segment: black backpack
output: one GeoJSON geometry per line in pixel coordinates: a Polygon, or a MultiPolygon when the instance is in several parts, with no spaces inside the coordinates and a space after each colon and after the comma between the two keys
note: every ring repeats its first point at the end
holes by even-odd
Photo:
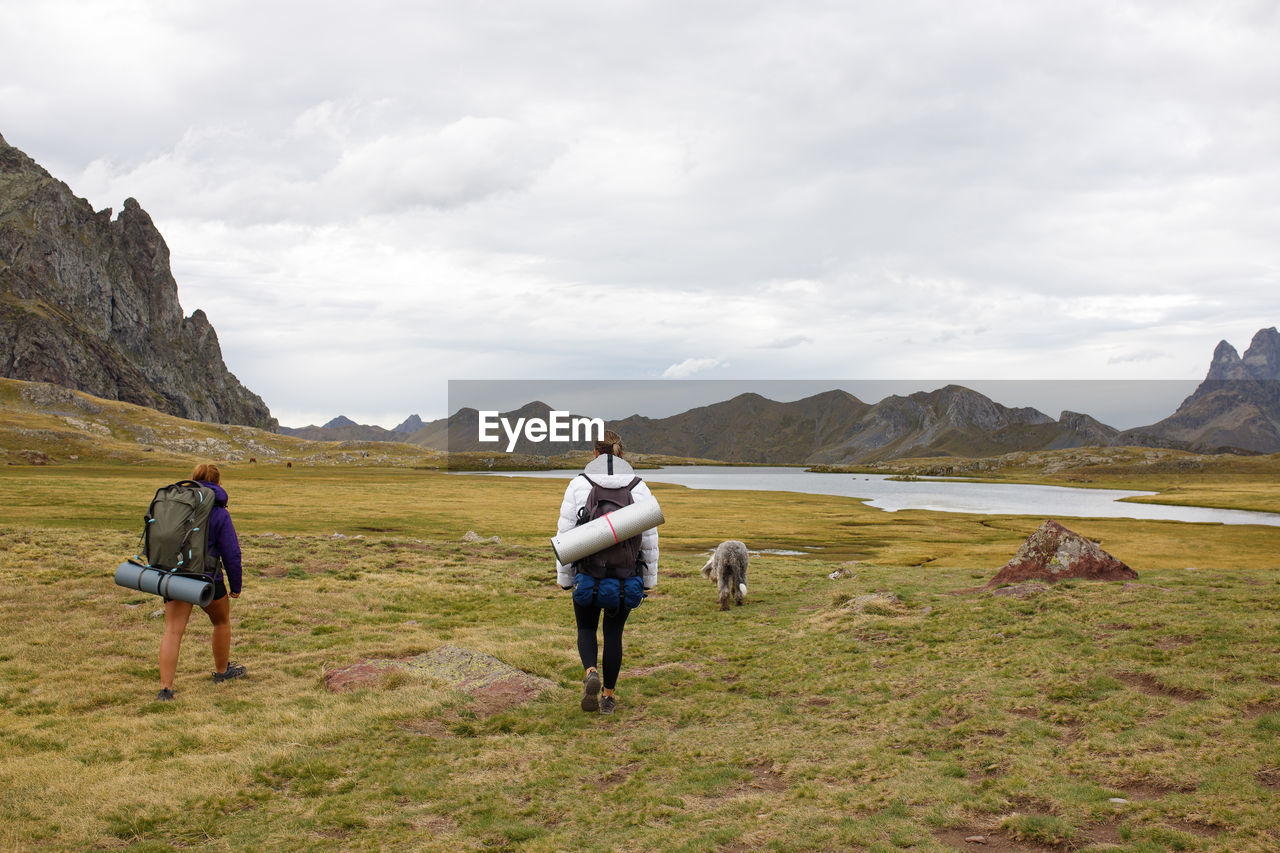
{"type": "MultiPolygon", "coordinates": [[[[626,578],[641,575],[640,559],[641,533],[621,541],[600,552],[585,557],[576,563],[576,570],[596,578],[626,578]]],[[[580,475],[592,486],[584,506],[578,510],[577,526],[598,518],[606,514],[634,503],[632,491],[642,480],[638,476],[625,486],[617,488],[606,488],[595,483],[585,473],[580,475]]]]}
{"type": "Polygon", "coordinates": [[[210,516],[215,504],[215,493],[209,488],[191,480],[185,480],[158,489],[144,517],[145,524],[142,536],[143,550],[142,557],[150,567],[187,575],[196,575],[212,578],[218,569],[207,556],[208,530],[210,516]]]}

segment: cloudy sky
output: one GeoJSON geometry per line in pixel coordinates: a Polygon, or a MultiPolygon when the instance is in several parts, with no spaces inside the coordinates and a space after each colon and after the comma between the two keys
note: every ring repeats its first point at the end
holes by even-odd
{"type": "Polygon", "coordinates": [[[135,196],[166,236],[184,310],[204,309],[217,330],[228,366],[289,426],[339,415],[392,427],[410,413],[445,415],[448,379],[961,379],[1201,379],[1219,339],[1244,350],[1255,331],[1280,321],[1280,13],[1277,2],[928,2],[528,0],[524,2],[89,2],[0,0],[0,133],[101,209],[135,196]]]}

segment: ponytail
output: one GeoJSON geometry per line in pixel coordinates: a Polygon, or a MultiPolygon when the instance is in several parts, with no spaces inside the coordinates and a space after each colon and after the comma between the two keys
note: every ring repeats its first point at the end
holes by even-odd
{"type": "Polygon", "coordinates": [[[611,430],[606,430],[603,434],[600,440],[595,441],[594,448],[597,454],[610,454],[619,457],[624,456],[624,451],[622,440],[618,434],[611,430]]]}

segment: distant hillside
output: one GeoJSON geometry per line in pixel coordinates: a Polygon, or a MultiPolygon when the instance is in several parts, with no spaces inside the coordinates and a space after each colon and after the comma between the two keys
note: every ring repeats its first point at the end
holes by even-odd
{"type": "Polygon", "coordinates": [[[225,366],[216,333],[200,309],[184,318],[170,264],[168,247],[146,212],[130,197],[114,220],[110,208],[95,213],[88,202],[0,137],[0,377],[51,383],[109,399],[122,400],[193,420],[247,425],[272,430],[278,426],[261,398],[244,387],[225,366]]]}
{"type": "MultiPolygon", "coordinates": [[[[1064,412],[1057,421],[1032,408],[1007,408],[974,391],[954,385],[933,391],[886,398],[873,406],[843,391],[834,390],[793,402],[777,402],[752,393],[657,420],[638,415],[605,423],[620,434],[629,449],[647,454],[755,464],[833,464],[874,461],[907,456],[982,456],[1017,450],[1047,450],[1109,443],[1118,431],[1082,414],[1064,412]]],[[[430,422],[409,440],[422,446],[459,451],[493,450],[495,445],[478,443],[478,412],[466,407],[447,419],[430,422]]],[[[564,452],[565,446],[520,440],[516,452],[538,456],[564,452]]],[[[502,417],[546,417],[552,406],[536,400],[502,417]]],[[[573,451],[590,448],[586,442],[572,447],[573,451]]]]}
{"type": "MultiPolygon", "coordinates": [[[[497,442],[480,442],[479,437],[479,412],[473,408],[462,408],[452,416],[427,423],[407,439],[412,443],[420,446],[457,453],[486,453],[505,452],[508,441],[500,426],[496,431],[501,440],[497,442]]],[[[522,436],[515,445],[514,453],[533,456],[550,456],[573,452],[590,451],[592,442],[560,443],[553,445],[543,442],[531,442],[522,436]]],[[[541,401],[533,401],[516,410],[500,414],[511,423],[530,418],[548,419],[553,407],[541,401]]],[[[652,451],[659,454],[666,451],[652,451]]],[[[674,454],[684,456],[689,454],[674,454]]]]}
{"type": "MultiPolygon", "coordinates": [[[[868,403],[837,389],[792,402],[776,402],[753,392],[656,420],[639,414],[605,424],[622,435],[628,449],[648,454],[736,463],[834,465],[881,462],[885,460],[928,457],[985,458],[1009,453],[1129,445],[1175,449],[1201,453],[1232,451],[1280,453],[1280,333],[1274,328],[1259,331],[1242,359],[1225,340],[1218,345],[1206,379],[1172,416],[1150,426],[1121,432],[1084,413],[1062,411],[1056,420],[1033,408],[1008,407],[959,384],[868,403]]],[[[285,432],[315,438],[405,441],[424,447],[457,452],[500,453],[507,445],[478,442],[478,411],[464,407],[449,417],[423,424],[415,415],[394,430],[358,425],[341,416],[323,426],[285,432]]],[[[501,415],[512,422],[520,418],[546,418],[553,407],[544,401],[533,401],[501,415]]],[[[567,446],[531,442],[521,437],[515,452],[533,457],[563,454],[567,446]]],[[[590,450],[588,442],[567,447],[570,452],[590,450]]]]}
{"type": "Polygon", "coordinates": [[[280,427],[280,433],[320,441],[389,441],[404,442],[424,424],[416,413],[391,430],[375,425],[361,425],[341,414],[321,426],[311,425],[299,428],[280,427]]]}
{"type": "Polygon", "coordinates": [[[1272,327],[1257,331],[1243,357],[1224,339],[1217,345],[1205,379],[1171,416],[1152,425],[1125,431],[1116,439],[1121,443],[1174,447],[1201,452],[1211,452],[1235,449],[1268,454],[1280,452],[1280,332],[1272,327]]]}
{"type": "Polygon", "coordinates": [[[97,461],[175,465],[188,470],[195,461],[208,460],[234,464],[325,465],[332,464],[437,467],[444,465],[444,454],[400,443],[312,441],[245,426],[213,424],[174,417],[147,407],[100,398],[52,384],[0,379],[0,464],[64,464],[70,462],[97,461]]]}
{"type": "Polygon", "coordinates": [[[1075,447],[1107,440],[1117,432],[1083,415],[1066,413],[1057,421],[1032,408],[1008,408],[971,389],[951,385],[934,391],[889,397],[870,405],[842,391],[832,391],[790,403],[778,403],[751,393],[658,421],[634,417],[612,424],[629,444],[649,452],[703,456],[727,461],[781,464],[826,464],[864,462],[911,456],[983,456],[1015,450],[1075,447]]]}

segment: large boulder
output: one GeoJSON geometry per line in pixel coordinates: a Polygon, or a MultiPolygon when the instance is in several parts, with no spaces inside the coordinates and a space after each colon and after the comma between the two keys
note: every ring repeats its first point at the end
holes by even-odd
{"type": "Polygon", "coordinates": [[[1023,544],[1014,556],[987,585],[988,589],[1031,581],[1044,581],[1052,583],[1069,578],[1110,581],[1137,579],[1137,572],[1105,551],[1096,543],[1066,528],[1054,520],[1046,520],[1023,544]]]}

